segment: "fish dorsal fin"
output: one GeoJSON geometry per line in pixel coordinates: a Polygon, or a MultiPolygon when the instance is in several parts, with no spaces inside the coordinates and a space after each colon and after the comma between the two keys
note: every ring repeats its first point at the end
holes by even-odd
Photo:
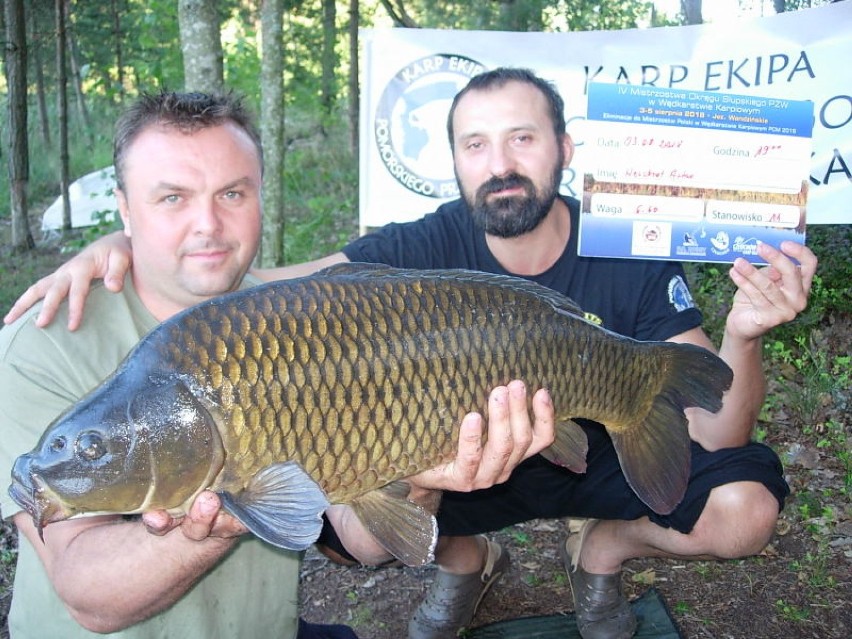
{"type": "Polygon", "coordinates": [[[554,443],[546,449],[540,452],[544,457],[553,463],[567,468],[576,473],[585,473],[587,468],[586,457],[588,450],[588,442],[586,434],[578,424],[572,420],[556,423],[554,443]]]}
{"type": "Polygon", "coordinates": [[[383,273],[393,274],[396,272],[406,270],[392,267],[384,264],[363,262],[341,262],[316,271],[312,276],[323,277],[332,277],[347,276],[368,275],[372,276],[379,275],[383,273]]]}
{"type": "Polygon", "coordinates": [[[544,301],[560,311],[583,318],[584,314],[579,305],[566,295],[530,280],[514,276],[459,269],[449,269],[432,271],[435,277],[442,279],[456,279],[476,283],[506,287],[522,295],[528,295],[536,297],[544,301]]]}
{"type": "Polygon", "coordinates": [[[457,283],[465,283],[501,286],[511,289],[522,295],[533,295],[547,302],[559,311],[582,318],[584,314],[579,305],[570,298],[550,288],[520,277],[490,273],[466,269],[411,269],[397,268],[381,264],[357,262],[347,262],[333,265],[316,272],[315,276],[331,277],[348,276],[356,277],[360,276],[371,277],[380,276],[408,281],[414,281],[418,279],[427,279],[457,283]]]}
{"type": "Polygon", "coordinates": [[[434,560],[434,551],[438,536],[437,522],[434,516],[424,508],[406,499],[410,489],[406,483],[397,481],[363,495],[351,503],[354,512],[374,537],[386,550],[405,564],[411,566],[422,566],[434,560]]]}
{"type": "Polygon", "coordinates": [[[284,549],[298,551],[306,549],[318,538],[323,524],[321,515],[330,505],[323,490],[295,461],[271,464],[255,475],[246,488],[235,495],[228,492],[220,493],[224,509],[240,521],[254,534],[269,543],[284,549]]]}

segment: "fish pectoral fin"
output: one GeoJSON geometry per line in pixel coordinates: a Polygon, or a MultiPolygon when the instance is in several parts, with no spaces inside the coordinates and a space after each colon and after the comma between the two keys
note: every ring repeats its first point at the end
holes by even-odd
{"type": "Polygon", "coordinates": [[[263,469],[252,478],[247,487],[235,495],[228,492],[220,492],[223,508],[241,522],[254,534],[269,543],[284,549],[298,551],[306,549],[318,538],[322,528],[322,514],[330,505],[324,492],[300,465],[291,461],[271,465],[263,469]]]}
{"type": "Polygon", "coordinates": [[[684,497],[689,478],[691,461],[690,441],[687,420],[680,405],[674,403],[664,395],[659,395],[655,399],[648,414],[641,423],[632,424],[615,432],[608,428],[623,471],[628,483],[641,500],[658,514],[670,514],[684,497]]]}
{"type": "Polygon", "coordinates": [[[437,520],[429,511],[407,499],[409,488],[405,482],[398,481],[362,495],[351,503],[354,512],[369,531],[386,550],[408,566],[422,566],[434,560],[434,551],[438,536],[437,520]]]}
{"type": "Polygon", "coordinates": [[[573,419],[556,423],[554,442],[540,454],[553,463],[567,468],[575,473],[585,473],[587,468],[586,459],[588,448],[588,442],[586,434],[573,419]]]}

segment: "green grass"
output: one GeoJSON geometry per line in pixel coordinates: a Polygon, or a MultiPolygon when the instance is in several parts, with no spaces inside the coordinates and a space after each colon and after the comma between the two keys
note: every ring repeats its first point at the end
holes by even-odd
{"type": "MultiPolygon", "coordinates": [[[[51,145],[45,144],[38,128],[38,119],[35,104],[30,104],[29,131],[28,135],[29,153],[28,202],[33,209],[45,201],[48,203],[60,195],[60,157],[58,133],[55,129],[56,118],[51,112],[51,145]]],[[[69,176],[72,181],[90,172],[112,164],[112,127],[93,126],[94,131],[86,132],[73,111],[69,116],[68,146],[69,152],[69,176]]],[[[96,101],[89,104],[92,122],[114,122],[118,112],[114,105],[96,101]]],[[[0,218],[8,216],[10,197],[5,155],[7,149],[4,143],[3,169],[0,173],[0,218]]],[[[0,134],[8,135],[3,122],[5,118],[0,118],[0,134]]]]}
{"type": "Polygon", "coordinates": [[[304,138],[288,149],[284,169],[284,197],[285,203],[284,248],[285,264],[299,263],[328,255],[338,250],[358,234],[358,171],[357,160],[349,148],[346,128],[342,125],[334,128],[325,128],[326,133],[304,138]]]}

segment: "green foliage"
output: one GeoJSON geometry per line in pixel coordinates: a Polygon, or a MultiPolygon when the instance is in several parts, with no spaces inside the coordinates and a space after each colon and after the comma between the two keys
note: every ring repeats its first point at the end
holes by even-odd
{"type": "Polygon", "coordinates": [[[7,312],[18,297],[32,284],[42,276],[53,270],[54,266],[52,262],[47,268],[47,272],[43,261],[37,252],[29,251],[17,256],[13,262],[7,259],[0,260],[0,302],[0,317],[7,312]]]}
{"type": "Polygon", "coordinates": [[[519,528],[514,527],[507,529],[507,532],[517,545],[527,547],[531,546],[532,542],[531,537],[529,533],[519,528]]]}
{"type": "Polygon", "coordinates": [[[348,241],[357,235],[358,170],[357,161],[348,147],[346,126],[338,126],[329,130],[312,128],[306,120],[287,135],[292,141],[286,157],[284,175],[285,226],[284,254],[286,263],[298,263],[330,254],[338,250],[348,241]]]}
{"type": "MultiPolygon", "coordinates": [[[[71,16],[72,30],[87,72],[85,81],[87,93],[94,93],[116,101],[120,93],[117,69],[118,53],[120,49],[126,89],[131,93],[144,90],[151,91],[162,87],[177,89],[183,86],[183,72],[178,23],[178,3],[173,0],[119,0],[119,33],[116,34],[111,2],[74,2],[71,16]]],[[[53,72],[49,65],[46,70],[50,76],[53,72]]]]}
{"type": "Polygon", "coordinates": [[[255,113],[259,113],[260,91],[258,80],[261,76],[261,47],[257,25],[259,19],[248,10],[245,5],[236,5],[232,10],[223,24],[222,33],[222,42],[224,58],[224,72],[225,86],[246,97],[253,106],[255,113]]]}
{"type": "Polygon", "coordinates": [[[567,0],[527,0],[523,2],[480,2],[474,3],[457,0],[408,0],[405,4],[408,13],[418,26],[426,28],[521,31],[568,31],[633,28],[650,16],[652,3],[640,0],[589,2],[574,2],[567,0]]]}
{"type": "Polygon", "coordinates": [[[684,267],[691,290],[697,305],[704,317],[703,328],[713,342],[718,345],[722,337],[727,316],[735,289],[734,285],[728,274],[729,266],[710,263],[685,263],[684,267]]]}
{"type": "Polygon", "coordinates": [[[120,218],[115,210],[103,210],[92,213],[95,218],[95,223],[91,226],[84,227],[78,231],[78,235],[67,240],[62,247],[62,252],[77,252],[98,238],[123,228],[123,225],[120,218]]]}
{"type": "MultiPolygon", "coordinates": [[[[30,104],[31,116],[28,121],[28,138],[31,161],[28,191],[31,212],[43,210],[49,201],[60,195],[60,170],[58,144],[55,131],[51,131],[51,145],[47,146],[43,141],[36,116],[35,104],[30,104]]],[[[94,131],[88,132],[76,112],[72,98],[69,122],[69,174],[72,181],[90,172],[112,164],[112,127],[97,125],[94,131]]],[[[117,115],[116,107],[105,99],[90,101],[88,106],[92,121],[98,123],[112,123],[117,115]]],[[[8,216],[9,187],[7,170],[0,172],[0,217],[8,216]]],[[[48,107],[53,116],[54,105],[49,102],[48,107]]],[[[51,117],[52,123],[57,120],[51,117]]]]}
{"type": "Polygon", "coordinates": [[[539,586],[542,582],[540,577],[536,573],[532,572],[525,572],[522,577],[522,581],[528,586],[532,588],[539,586]]]}
{"type": "Polygon", "coordinates": [[[0,628],[0,636],[5,636],[4,631],[6,627],[5,620],[8,603],[11,599],[17,558],[16,527],[10,520],[0,520],[0,602],[6,602],[6,607],[0,607],[0,620],[2,624],[0,628]]]}
{"type": "Polygon", "coordinates": [[[810,614],[807,610],[792,604],[786,602],[782,599],[778,599],[776,602],[776,608],[779,614],[786,620],[793,622],[804,622],[808,620],[810,614]]]}
{"type": "Polygon", "coordinates": [[[780,388],[787,396],[787,401],[798,422],[808,427],[819,421],[825,407],[836,401],[842,401],[840,395],[847,393],[850,387],[850,355],[832,355],[818,343],[817,333],[808,335],[797,335],[791,344],[776,339],[764,345],[770,362],[775,362],[781,372],[777,377],[780,388]]]}
{"type": "MultiPolygon", "coordinates": [[[[763,423],[775,421],[782,415],[801,427],[805,433],[813,432],[815,439],[823,435],[831,408],[847,406],[852,377],[848,344],[829,343],[823,336],[823,330],[842,317],[852,315],[852,264],[847,257],[852,242],[852,228],[848,225],[821,225],[808,228],[808,244],[819,259],[819,267],[813,281],[807,309],[792,322],[775,328],[764,339],[765,365],[771,384],[760,419],[763,423]]],[[[693,295],[705,318],[705,329],[716,344],[720,342],[730,304],[735,288],[728,275],[728,265],[706,264],[685,264],[693,295]]],[[[844,438],[836,435],[823,440],[824,452],[845,464],[849,476],[849,455],[844,438]]],[[[759,440],[765,438],[766,429],[761,426],[755,431],[759,440]]]]}

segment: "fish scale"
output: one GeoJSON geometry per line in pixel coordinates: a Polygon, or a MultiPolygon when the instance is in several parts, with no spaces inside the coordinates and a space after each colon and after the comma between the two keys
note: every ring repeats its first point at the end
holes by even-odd
{"type": "MultiPolygon", "coordinates": [[[[312,281],[286,289],[287,296],[273,290],[237,308],[212,303],[183,330],[175,330],[167,342],[165,362],[172,360],[174,370],[198,370],[196,381],[202,386],[219,387],[215,400],[228,415],[241,455],[235,475],[242,476],[284,454],[302,460],[306,470],[335,501],[374,488],[376,484],[415,473],[426,463],[434,463],[436,449],[442,461],[455,451],[455,429],[465,411],[479,406],[488,387],[507,381],[506,377],[517,364],[516,358],[498,357],[485,344],[505,343],[513,337],[505,324],[489,332],[488,315],[479,313],[479,324],[487,330],[473,335],[469,329],[477,324],[472,309],[483,306],[482,291],[402,286],[397,291],[389,284],[376,289],[369,283],[319,285],[312,281]],[[290,327],[262,351],[252,347],[268,329],[266,318],[270,314],[290,317],[290,327]],[[384,431],[392,424],[398,431],[398,446],[389,447],[374,436],[366,448],[354,426],[367,422],[371,428],[384,431]],[[286,405],[277,409],[278,420],[262,419],[261,414],[276,402],[282,386],[299,391],[284,395],[286,405]],[[265,352],[284,353],[288,367],[272,377],[272,358],[264,365],[265,352]],[[332,453],[335,463],[318,463],[334,436],[346,445],[332,453]],[[347,308],[358,310],[348,323],[327,321],[347,308]],[[416,299],[413,310],[392,306],[394,300],[416,299]],[[197,367],[210,353],[213,357],[212,375],[197,367]],[[453,360],[450,354],[470,351],[470,362],[453,360]],[[283,440],[273,435],[292,424],[291,436],[283,440]],[[336,392],[331,386],[339,377],[349,392],[336,392]],[[377,472],[366,481],[360,476],[375,464],[377,472]],[[354,458],[345,450],[366,449],[366,454],[354,458]],[[422,426],[437,423],[446,425],[440,428],[422,426]]],[[[502,296],[484,302],[495,307],[506,303],[502,296]]]]}
{"type": "Polygon", "coordinates": [[[81,512],[110,510],[130,513],[158,507],[182,513],[203,488],[219,492],[225,508],[263,538],[284,548],[302,549],[318,535],[318,515],[331,503],[349,503],[381,543],[408,563],[421,563],[429,558],[436,533],[433,515],[404,499],[407,492],[397,481],[446,462],[455,455],[458,426],[467,410],[486,411],[488,390],[516,378],[550,391],[556,416],[556,441],[542,455],[578,473],[585,470],[586,435],[574,417],[602,422],[611,436],[628,483],[654,511],[669,513],[682,498],[689,472],[689,440],[684,408],[691,405],[717,411],[733,374],[713,353],[692,345],[630,340],[587,322],[572,300],[525,280],[466,271],[423,271],[345,264],[299,279],[272,283],[217,298],[175,315],[144,338],[114,374],[49,427],[36,450],[16,462],[11,492],[41,526],[81,512]],[[104,457],[93,461],[73,457],[74,445],[56,453],[55,439],[72,440],[83,435],[103,439],[104,457]],[[72,473],[80,473],[99,493],[66,494],[72,473]],[[129,458],[147,450],[151,462],[129,458]]]}

